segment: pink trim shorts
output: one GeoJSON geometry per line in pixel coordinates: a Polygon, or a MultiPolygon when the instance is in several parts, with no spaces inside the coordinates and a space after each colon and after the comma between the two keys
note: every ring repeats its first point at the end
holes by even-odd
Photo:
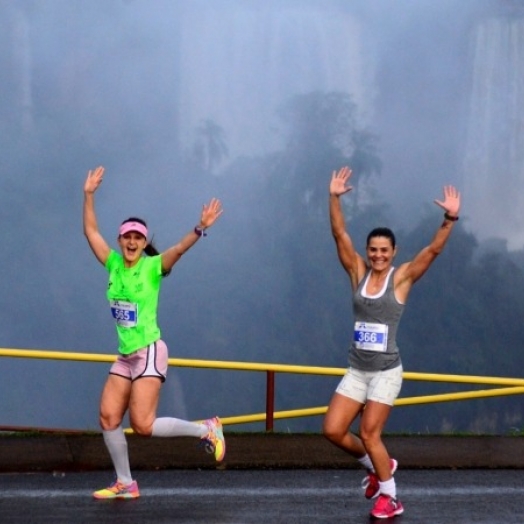
{"type": "Polygon", "coordinates": [[[138,350],[128,355],[124,355],[120,354],[115,362],[111,367],[109,373],[123,377],[133,381],[139,378],[146,377],[158,377],[163,383],[166,379],[168,364],[168,350],[166,344],[160,339],[148,346],[138,350]]]}

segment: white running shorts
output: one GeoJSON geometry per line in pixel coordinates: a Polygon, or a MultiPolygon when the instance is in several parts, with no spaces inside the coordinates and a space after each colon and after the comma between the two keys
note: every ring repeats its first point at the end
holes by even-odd
{"type": "Polygon", "coordinates": [[[364,404],[369,400],[393,406],[395,400],[399,395],[402,383],[402,377],[403,369],[401,365],[392,369],[383,371],[373,372],[362,371],[354,368],[349,368],[337,387],[336,392],[360,403],[364,404]]]}

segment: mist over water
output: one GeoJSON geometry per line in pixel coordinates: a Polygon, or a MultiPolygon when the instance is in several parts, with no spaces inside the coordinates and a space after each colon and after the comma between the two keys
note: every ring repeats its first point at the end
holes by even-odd
{"type": "MultiPolygon", "coordinates": [[[[115,353],[116,336],[105,298],[107,274],[92,255],[81,232],[82,187],[87,170],[103,164],[108,172],[95,200],[101,232],[115,248],[117,225],[130,215],[145,218],[160,250],[170,246],[196,225],[202,204],[214,196],[221,198],[226,212],[209,234],[183,258],[163,285],[159,320],[171,356],[345,367],[351,320],[350,294],[327,227],[327,189],[330,173],[355,152],[354,137],[372,136],[378,168],[354,173],[359,186],[347,201],[349,216],[369,206],[367,227],[386,223],[403,236],[402,261],[428,242],[441,216],[432,203],[447,183],[463,190],[462,241],[450,246],[440,267],[466,261],[493,239],[519,257],[524,244],[521,225],[524,176],[524,10],[516,0],[362,1],[118,0],[0,2],[0,62],[4,80],[0,86],[0,194],[3,231],[0,347],[115,353]],[[354,135],[343,148],[322,149],[317,138],[329,135],[331,121],[297,118],[292,109],[316,99],[325,110],[328,94],[335,103],[351,98],[354,135]],[[309,149],[295,146],[303,136],[313,136],[309,149]],[[416,228],[430,213],[432,226],[416,228]]],[[[0,425],[96,428],[97,404],[108,366],[2,359],[1,396],[10,400],[0,406],[0,425]]],[[[173,368],[163,394],[161,412],[194,419],[217,413],[224,416],[264,411],[264,376],[173,368]]],[[[415,303],[406,319],[404,367],[425,366],[417,370],[487,373],[500,365],[497,372],[510,377],[518,367],[489,356],[457,363],[450,340],[442,340],[443,359],[419,361],[417,350],[429,317],[421,317],[421,302],[444,304],[437,272],[433,267],[413,299],[415,303]]],[[[278,377],[277,410],[327,404],[338,379],[278,377]]],[[[469,316],[456,328],[474,348],[490,318],[480,320],[464,305],[469,316]]],[[[318,420],[283,422],[280,428],[319,429],[318,420]]],[[[521,299],[508,293],[499,299],[519,312],[521,299]]],[[[453,415],[443,410],[441,427],[454,427],[453,415]]],[[[505,426],[521,424],[508,407],[505,426]]],[[[367,230],[353,232],[360,243],[367,230]]]]}
{"type": "Polygon", "coordinates": [[[234,154],[259,154],[280,148],[284,137],[276,116],[276,110],[288,97],[317,90],[325,92],[340,91],[351,93],[363,115],[372,108],[371,79],[373,68],[364,67],[370,61],[362,25],[354,13],[331,2],[321,3],[281,2],[239,2],[227,9],[218,3],[201,10],[187,7],[184,13],[184,22],[181,27],[180,48],[180,113],[184,140],[188,139],[200,120],[209,118],[224,126],[234,154]]]}
{"type": "Polygon", "coordinates": [[[524,236],[522,224],[524,165],[524,17],[522,13],[516,18],[502,12],[501,15],[484,19],[477,24],[473,33],[472,46],[474,50],[472,69],[472,85],[467,130],[466,152],[464,157],[465,189],[467,193],[473,231],[483,239],[494,237],[506,239],[510,249],[521,249],[524,244],[524,236]]]}

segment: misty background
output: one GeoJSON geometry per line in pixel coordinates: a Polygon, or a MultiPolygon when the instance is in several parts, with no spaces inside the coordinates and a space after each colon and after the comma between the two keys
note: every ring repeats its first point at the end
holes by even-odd
{"type": "MultiPolygon", "coordinates": [[[[160,251],[179,241],[198,221],[202,204],[212,197],[220,198],[226,211],[217,223],[182,259],[163,283],[158,320],[171,357],[345,367],[352,326],[350,284],[338,261],[328,221],[328,186],[332,170],[351,164],[355,190],[343,198],[348,225],[361,254],[369,229],[385,224],[396,232],[399,264],[428,244],[443,218],[435,203],[446,183],[456,185],[464,196],[461,217],[444,252],[412,291],[397,338],[405,371],[522,377],[524,298],[524,7],[519,0],[323,0],[17,0],[0,0],[0,215],[2,225],[0,347],[115,354],[118,339],[105,297],[107,273],[93,256],[82,233],[82,190],[87,170],[103,164],[107,172],[96,199],[99,227],[115,249],[118,224],[130,215],[144,217],[160,251]]],[[[0,425],[98,429],[98,401],[109,365],[1,358],[0,425]]],[[[193,419],[265,411],[265,374],[170,368],[158,414],[193,419]]],[[[387,431],[512,433],[523,429],[521,396],[394,409],[387,431]]],[[[276,410],[327,405],[339,377],[276,376],[276,410]]],[[[404,382],[401,397],[460,390],[461,386],[404,382]]],[[[320,431],[322,416],[275,422],[278,431],[320,431]]],[[[263,423],[230,428],[260,431],[263,423]]]]}

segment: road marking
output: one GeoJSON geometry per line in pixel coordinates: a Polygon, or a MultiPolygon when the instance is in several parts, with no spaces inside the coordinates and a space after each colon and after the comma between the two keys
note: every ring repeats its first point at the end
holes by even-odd
{"type": "MultiPolygon", "coordinates": [[[[327,488],[311,488],[307,487],[301,488],[266,488],[262,487],[252,488],[196,488],[144,488],[140,489],[142,497],[171,497],[175,496],[192,497],[233,497],[237,498],[284,497],[325,497],[329,496],[344,497],[362,497],[362,490],[354,488],[350,489],[341,487],[327,488]]],[[[409,496],[416,497],[430,495],[434,497],[448,497],[469,495],[474,496],[524,495],[524,487],[461,486],[463,487],[437,488],[409,487],[400,487],[399,495],[403,497],[409,496]]],[[[8,489],[0,491],[0,499],[17,498],[46,498],[87,497],[91,496],[92,491],[81,489],[8,489]]]]}

